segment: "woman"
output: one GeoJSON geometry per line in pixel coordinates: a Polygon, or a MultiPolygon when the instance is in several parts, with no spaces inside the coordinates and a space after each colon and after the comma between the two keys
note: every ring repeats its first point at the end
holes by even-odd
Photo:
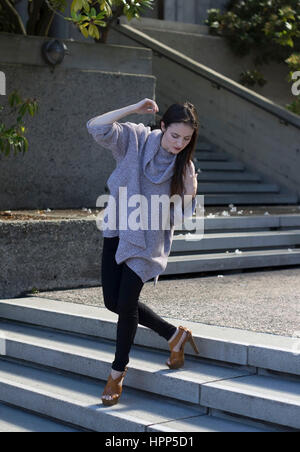
{"type": "MultiPolygon", "coordinates": [[[[123,220],[131,218],[126,208],[123,215],[117,216],[124,208],[124,203],[120,199],[120,187],[126,190],[127,196],[141,194],[148,202],[155,195],[180,196],[180,201],[186,201],[185,195],[191,198],[193,212],[195,207],[197,188],[197,178],[192,160],[198,135],[198,117],[194,106],[188,102],[170,105],[161,120],[161,129],[152,130],[141,123],[126,122],[122,123],[118,122],[123,117],[133,113],[139,114],[154,113],[160,111],[155,101],[147,98],[135,104],[94,117],[87,122],[87,128],[97,143],[111,150],[117,165],[107,182],[111,195],[107,208],[108,213],[115,207],[115,222],[103,231],[102,276],[102,287],[105,306],[110,310],[118,314],[116,354],[107,383],[102,395],[103,404],[110,407],[119,401],[122,391],[122,384],[127,371],[130,351],[139,323],[153,330],[168,341],[171,354],[166,363],[170,369],[178,369],[184,365],[184,346],[188,340],[198,354],[191,331],[181,326],[177,327],[165,321],[138,299],[144,283],[154,277],[156,285],[159,274],[165,270],[172,243],[175,224],[175,214],[174,205],[169,205],[171,228],[167,229],[163,227],[150,228],[148,223],[146,228],[119,227],[123,220]]],[[[152,203],[147,205],[141,216],[145,219],[148,212],[154,219],[152,203]]],[[[182,216],[183,203],[180,202],[180,211],[182,216]]]]}

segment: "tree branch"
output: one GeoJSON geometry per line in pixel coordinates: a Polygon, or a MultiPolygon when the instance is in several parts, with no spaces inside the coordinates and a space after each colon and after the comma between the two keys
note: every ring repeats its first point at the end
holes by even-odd
{"type": "Polygon", "coordinates": [[[13,16],[15,20],[16,24],[19,28],[23,35],[27,35],[27,33],[21,17],[17,11],[9,0],[0,0],[0,2],[4,8],[5,9],[9,12],[9,14],[13,16]]]}
{"type": "Polygon", "coordinates": [[[44,0],[33,0],[30,2],[28,2],[28,13],[29,19],[27,23],[27,33],[30,35],[35,35],[36,33],[36,25],[39,20],[40,16],[40,11],[44,0]]]}

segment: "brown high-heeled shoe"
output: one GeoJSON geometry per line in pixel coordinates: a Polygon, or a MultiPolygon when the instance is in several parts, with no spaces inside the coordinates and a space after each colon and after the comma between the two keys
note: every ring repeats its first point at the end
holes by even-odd
{"type": "Polygon", "coordinates": [[[166,363],[170,369],[177,369],[184,366],[184,347],[186,342],[190,342],[196,354],[199,354],[199,352],[192,335],[192,332],[183,326],[179,326],[179,331],[175,337],[172,342],[169,343],[171,354],[169,359],[166,363]],[[185,338],[182,343],[179,351],[173,351],[173,349],[178,343],[182,337],[185,331],[187,333],[185,338]]]}
{"type": "Polygon", "coordinates": [[[126,367],[124,372],[123,372],[121,376],[116,379],[112,378],[111,374],[110,374],[106,385],[102,394],[101,400],[102,400],[103,405],[107,406],[111,406],[117,404],[121,396],[122,392],[122,386],[123,380],[127,372],[128,368],[126,367]],[[111,399],[106,399],[102,397],[104,396],[108,396],[106,395],[111,396],[111,399]]]}

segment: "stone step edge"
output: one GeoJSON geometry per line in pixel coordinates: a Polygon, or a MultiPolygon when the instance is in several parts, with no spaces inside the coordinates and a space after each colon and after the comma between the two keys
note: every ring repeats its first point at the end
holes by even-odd
{"type": "Polygon", "coordinates": [[[26,432],[35,433],[50,433],[54,432],[73,433],[78,433],[85,432],[85,430],[73,427],[60,421],[56,420],[50,418],[14,405],[0,402],[0,433],[22,433],[26,432]]]}
{"type": "MultiPolygon", "coordinates": [[[[206,368],[199,365],[199,372],[203,374],[199,379],[194,376],[184,376],[184,370],[179,373],[167,371],[166,376],[163,363],[158,363],[159,373],[154,352],[144,351],[142,361],[139,351],[129,366],[130,371],[126,378],[126,386],[135,389],[152,393],[162,397],[166,397],[198,405],[202,392],[212,385],[220,385],[228,383],[243,382],[244,377],[251,377],[253,382],[248,384],[248,394],[252,399],[261,397],[261,393],[257,392],[256,381],[269,379],[270,385],[280,383],[290,395],[289,403],[297,407],[297,397],[293,400],[293,390],[287,390],[290,384],[295,388],[295,382],[289,383],[287,379],[271,378],[267,375],[255,375],[241,369],[231,368],[222,369],[218,366],[210,366],[206,368]],[[152,366],[147,367],[147,361],[151,362],[153,358],[156,363],[152,366]]],[[[112,344],[108,347],[103,343],[103,351],[94,356],[93,352],[94,346],[81,339],[77,342],[77,348],[65,346],[66,334],[54,336],[54,343],[52,343],[53,333],[47,333],[40,344],[36,330],[23,331],[19,328],[20,337],[15,337],[15,333],[8,328],[8,339],[12,346],[7,356],[11,358],[25,362],[53,368],[105,381],[109,373],[114,353],[112,344]],[[23,346],[24,334],[25,342],[23,346]]],[[[190,361],[186,368],[194,373],[195,368],[190,361]]],[[[221,404],[214,408],[223,409],[221,404]]],[[[274,403],[280,402],[275,396],[274,403]]],[[[267,397],[272,401],[272,394],[267,397]]],[[[207,408],[202,402],[201,406],[207,408]]],[[[230,408],[227,412],[233,412],[230,408]]],[[[269,421],[262,418],[261,421],[269,421]]],[[[279,425],[285,424],[280,421],[279,425]]],[[[102,348],[99,342],[99,349],[102,348]]],[[[237,414],[243,415],[243,412],[237,414]]]]}
{"type": "MultiPolygon", "coordinates": [[[[0,322],[0,334],[5,332],[6,342],[6,349],[3,358],[26,364],[61,372],[65,372],[106,382],[114,358],[115,350],[114,344],[109,343],[105,340],[80,338],[72,338],[72,344],[67,333],[49,331],[45,334],[40,334],[41,330],[31,326],[24,326],[13,329],[6,323],[0,322]]],[[[128,368],[128,374],[126,378],[126,386],[135,389],[170,398],[185,403],[199,404],[199,399],[202,385],[212,382],[246,376],[255,375],[255,369],[249,370],[239,366],[223,366],[204,361],[197,363],[185,357],[185,367],[178,372],[170,371],[165,363],[170,353],[148,349],[141,349],[133,347],[128,368]]]]}
{"type": "MultiPolygon", "coordinates": [[[[209,263],[213,260],[221,261],[221,259],[227,261],[234,259],[242,258],[250,260],[253,258],[262,258],[269,259],[276,257],[294,256],[300,256],[300,248],[288,248],[288,244],[283,248],[269,248],[269,247],[251,250],[243,250],[240,254],[234,251],[222,252],[217,252],[219,250],[211,250],[216,252],[210,253],[206,249],[202,254],[200,251],[196,254],[191,254],[187,252],[185,254],[175,255],[171,253],[168,259],[168,263],[166,269],[162,274],[163,275],[173,274],[168,271],[174,263],[184,263],[199,262],[203,263],[206,259],[209,263]]],[[[280,262],[278,264],[270,262],[265,266],[286,265],[280,262]]],[[[192,271],[189,269],[180,271],[180,273],[188,273],[192,271]]],[[[204,269],[200,268],[195,271],[205,271],[204,269]]],[[[231,268],[222,267],[224,271],[231,268]]],[[[256,267],[262,267],[257,262],[256,267]]],[[[211,271],[208,267],[206,271],[211,271]]]]}
{"type": "Polygon", "coordinates": [[[292,229],[294,230],[276,231],[264,231],[222,232],[216,232],[208,234],[200,234],[194,233],[178,234],[174,235],[173,240],[173,245],[175,241],[175,246],[172,246],[171,251],[174,251],[174,247],[178,251],[185,251],[183,248],[184,243],[191,241],[198,246],[192,248],[193,252],[199,249],[201,251],[224,249],[224,241],[226,241],[226,250],[236,246],[236,243],[241,243],[241,246],[252,248],[256,246],[262,246],[261,240],[264,239],[264,240],[268,239],[268,243],[263,245],[264,249],[271,246],[280,246],[296,245],[300,244],[300,229],[292,229]],[[209,242],[213,241],[214,245],[208,249],[199,247],[202,240],[209,242]],[[278,245],[278,241],[275,240],[279,238],[282,243],[278,245]],[[231,244],[228,245],[228,240],[231,240],[231,244]],[[214,241],[218,240],[217,245],[214,241]]]}
{"type": "MultiPolygon", "coordinates": [[[[182,401],[170,399],[169,397],[150,394],[142,390],[124,386],[124,392],[121,403],[112,409],[103,409],[99,398],[106,383],[83,377],[79,378],[71,373],[58,373],[54,370],[40,368],[25,362],[12,362],[8,360],[6,365],[15,367],[17,371],[17,379],[0,376],[0,401],[11,404],[16,407],[25,408],[37,414],[43,415],[56,421],[72,424],[72,426],[98,431],[118,431],[123,431],[133,427],[134,431],[143,431],[153,425],[163,425],[167,421],[159,420],[150,422],[130,413],[126,416],[124,409],[128,404],[129,400],[136,403],[140,397],[142,393],[155,404],[156,408],[158,404],[174,406],[172,414],[168,416],[167,422],[184,421],[189,422],[213,412],[218,413],[218,409],[211,407],[211,400],[206,407],[202,402],[202,394],[198,404],[192,404],[182,401]],[[71,395],[62,390],[56,391],[50,387],[43,387],[48,380],[43,378],[42,385],[19,381],[20,370],[25,368],[25,378],[30,370],[32,380],[37,373],[37,382],[41,373],[50,378],[50,385],[52,378],[69,381],[71,386],[73,381],[77,392],[76,383],[86,385],[98,386],[97,393],[97,406],[93,404],[87,406],[81,397],[76,397],[75,393],[71,395]],[[176,409],[192,410],[181,417],[176,409]],[[67,405],[76,410],[85,409],[79,414],[68,410],[67,405]],[[107,421],[114,424],[113,430],[107,430],[107,421]],[[94,426],[86,423],[84,413],[89,415],[89,420],[94,426]],[[97,429],[105,424],[105,430],[97,429]],[[95,425],[95,415],[98,419],[95,425]],[[119,406],[124,402],[126,406],[119,406]],[[101,423],[97,415],[101,416],[101,423]],[[113,420],[117,421],[116,425],[113,420]],[[91,407],[92,411],[88,411],[91,407]]],[[[239,416],[243,416],[240,421],[245,423],[245,427],[255,423],[274,429],[293,428],[278,418],[275,423],[269,420],[269,416],[250,417],[238,412],[231,408],[223,413],[233,416],[239,423],[239,416]]],[[[274,405],[281,404],[280,400],[275,399],[274,405]]],[[[222,411],[218,417],[222,419],[222,411]]],[[[139,402],[136,408],[141,408],[139,402]]],[[[65,387],[63,381],[61,387],[65,387]]],[[[258,393],[258,399],[262,400],[258,393]]],[[[144,413],[149,412],[145,408],[144,413]]],[[[297,409],[296,403],[293,408],[297,409]]],[[[274,402],[270,400],[269,405],[274,402]]]]}
{"type": "Polygon", "coordinates": [[[101,396],[106,382],[97,381],[86,378],[80,378],[69,373],[58,373],[53,370],[38,368],[27,363],[23,363],[0,360],[0,400],[16,407],[26,408],[38,414],[47,416],[52,419],[70,424],[74,426],[95,431],[146,431],[147,427],[154,424],[172,420],[179,420],[183,416],[186,420],[205,414],[207,410],[199,405],[191,405],[184,402],[174,400],[153,394],[144,395],[147,399],[146,404],[153,406],[157,413],[160,406],[162,411],[169,411],[165,420],[157,419],[146,419],[148,410],[139,402],[141,391],[127,387],[119,404],[110,408],[102,406],[101,396]],[[138,411],[142,409],[146,416],[142,418],[130,411],[126,414],[129,402],[136,402],[138,411]],[[8,369],[10,375],[2,376],[2,368],[8,369]],[[25,380],[21,382],[19,376],[22,372],[25,376],[25,380]],[[55,391],[55,386],[59,386],[59,391],[55,391]],[[72,394],[69,393],[68,388],[72,388],[72,394]],[[30,381],[26,381],[26,377],[30,376],[30,381]],[[96,400],[94,393],[97,386],[96,400]],[[39,382],[42,377],[41,384],[33,384],[39,382]],[[55,381],[52,389],[51,381],[55,381]],[[180,415],[181,410],[185,412],[180,415]]]}
{"type": "MultiPolygon", "coordinates": [[[[200,221],[204,221],[204,232],[211,230],[215,230],[217,234],[218,229],[222,230],[227,235],[226,229],[241,229],[241,232],[247,232],[247,228],[251,231],[252,228],[277,228],[281,231],[289,231],[284,229],[280,229],[278,228],[292,227],[296,228],[300,227],[300,214],[286,214],[284,215],[260,215],[240,216],[242,215],[235,216],[231,215],[225,216],[202,216],[194,215],[192,216],[193,222],[200,221]]],[[[185,227],[183,222],[183,228],[176,227],[175,229],[177,235],[180,231],[186,233],[191,232],[185,227]]],[[[228,212],[228,207],[223,210],[228,212]]]]}
{"type": "MultiPolygon", "coordinates": [[[[184,320],[162,317],[176,326],[182,325],[191,329],[197,345],[201,353],[201,357],[222,362],[254,367],[296,375],[300,375],[300,339],[295,333],[295,337],[274,335],[233,328],[210,325],[184,320]]],[[[35,296],[3,300],[0,301],[0,318],[54,329],[61,331],[111,340],[115,340],[116,332],[117,315],[104,308],[54,300],[35,296]]],[[[140,346],[169,351],[168,345],[166,341],[148,328],[139,325],[134,343],[140,346]]],[[[186,354],[195,357],[194,352],[186,347],[186,354]]]]}

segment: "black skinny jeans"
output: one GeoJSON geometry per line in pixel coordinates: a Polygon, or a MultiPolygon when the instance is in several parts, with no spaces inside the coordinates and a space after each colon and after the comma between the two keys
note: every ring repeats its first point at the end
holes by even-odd
{"type": "Polygon", "coordinates": [[[119,241],[119,237],[104,237],[103,242],[102,265],[102,287],[105,306],[111,311],[118,314],[117,335],[117,339],[115,359],[112,365],[112,369],[120,372],[124,370],[129,361],[129,354],[136,334],[138,323],[152,329],[168,341],[176,331],[176,327],[170,324],[157,315],[147,306],[139,301],[139,296],[144,284],[139,276],[124,262],[120,264],[116,263],[115,256],[119,241]]]}

